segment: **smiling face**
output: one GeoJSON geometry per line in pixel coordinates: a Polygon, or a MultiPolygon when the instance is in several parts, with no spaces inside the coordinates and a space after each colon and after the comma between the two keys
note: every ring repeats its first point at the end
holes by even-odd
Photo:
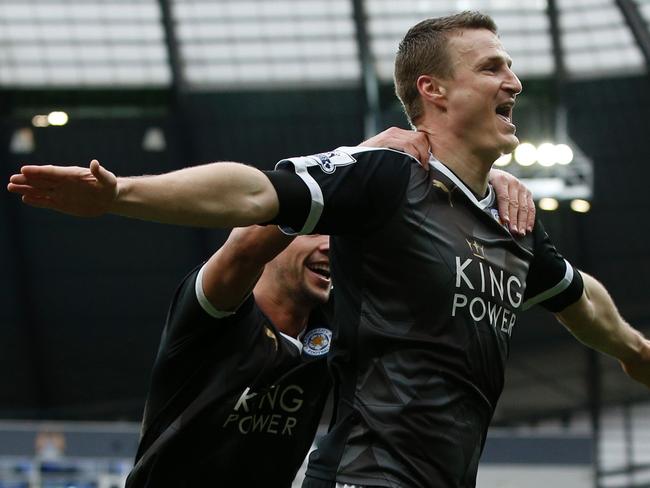
{"type": "Polygon", "coordinates": [[[267,265],[274,273],[274,279],[279,287],[283,288],[285,293],[293,299],[306,302],[313,305],[325,303],[329,297],[331,286],[329,259],[329,236],[318,235],[299,236],[279,255],[267,265]]]}
{"type": "Polygon", "coordinates": [[[515,134],[516,128],[512,121],[512,111],[516,97],[522,90],[521,82],[510,68],[512,62],[496,35],[487,29],[462,29],[450,35],[448,47],[453,73],[452,79],[440,82],[444,90],[446,123],[448,128],[457,138],[461,138],[472,152],[491,161],[496,160],[501,154],[512,152],[519,142],[515,134]]]}

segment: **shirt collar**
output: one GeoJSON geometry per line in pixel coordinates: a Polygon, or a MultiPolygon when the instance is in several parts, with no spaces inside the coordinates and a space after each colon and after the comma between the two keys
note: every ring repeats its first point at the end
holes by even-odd
{"type": "Polygon", "coordinates": [[[488,194],[482,200],[478,200],[474,193],[467,187],[461,179],[456,176],[457,175],[441,162],[431,155],[429,161],[430,166],[431,166],[442,173],[448,178],[467,196],[470,201],[482,210],[483,210],[491,206],[494,202],[494,192],[492,186],[488,183],[488,194]]]}

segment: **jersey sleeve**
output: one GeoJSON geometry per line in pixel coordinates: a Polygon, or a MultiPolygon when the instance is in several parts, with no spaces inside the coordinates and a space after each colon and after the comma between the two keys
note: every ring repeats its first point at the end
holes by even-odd
{"type": "Polygon", "coordinates": [[[279,214],[271,223],[279,224],[284,232],[290,234],[308,234],[313,233],[338,235],[366,231],[385,222],[397,210],[405,195],[413,166],[418,164],[416,160],[407,154],[395,150],[363,147],[341,147],[331,152],[282,160],[276,166],[276,170],[266,173],[276,190],[280,204],[279,214]]]}
{"type": "Polygon", "coordinates": [[[201,280],[203,264],[186,276],[177,289],[169,309],[166,324],[165,341],[171,349],[179,347],[188,340],[200,336],[201,331],[216,327],[225,328],[240,316],[247,313],[253,303],[252,294],[247,297],[235,312],[225,312],[217,310],[208,300],[203,291],[201,280]]]}
{"type": "Polygon", "coordinates": [[[582,295],[584,286],[581,274],[558,252],[540,221],[537,220],[533,231],[534,247],[533,251],[534,255],[527,278],[524,298],[523,311],[537,304],[552,312],[559,312],[579,300],[582,295]]]}

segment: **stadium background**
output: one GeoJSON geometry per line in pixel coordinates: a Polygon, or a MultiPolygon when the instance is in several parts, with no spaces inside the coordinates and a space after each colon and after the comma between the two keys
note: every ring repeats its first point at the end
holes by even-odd
{"type": "MultiPolygon", "coordinates": [[[[406,123],[391,87],[392,58],[401,35],[418,20],[471,8],[493,14],[525,88],[514,113],[521,141],[544,142],[568,142],[594,174],[587,214],[572,211],[567,195],[557,194],[558,210],[538,210],[555,243],[574,264],[604,281],[627,321],[650,334],[650,267],[647,187],[650,176],[650,78],[649,0],[466,0],[450,1],[320,0],[244,1],[0,0],[0,148],[4,181],[24,163],[86,164],[95,157],[119,176],[159,173],[202,162],[236,160],[269,169],[281,157],[325,151],[341,145],[355,145],[375,130],[406,123]],[[51,112],[66,112],[67,123],[50,116],[51,112]]],[[[84,221],[27,207],[5,190],[0,196],[0,419],[0,487],[18,486],[24,476],[43,486],[69,486],[34,475],[34,437],[46,429],[65,432],[69,459],[93,455],[121,460],[119,466],[105,465],[107,471],[125,471],[133,440],[109,441],[106,453],[97,439],[74,450],[74,433],[97,427],[100,432],[137,431],[150,371],[170,297],[181,277],[222,243],[225,232],[178,228],[111,217],[84,221]]],[[[495,433],[508,441],[494,457],[517,453],[516,441],[552,438],[553,443],[532,462],[551,470],[553,451],[583,439],[591,486],[650,487],[650,394],[627,379],[614,361],[588,352],[546,313],[531,312],[520,318],[515,328],[506,389],[494,421],[495,433]]],[[[507,168],[531,176],[513,162],[507,168]]]]}

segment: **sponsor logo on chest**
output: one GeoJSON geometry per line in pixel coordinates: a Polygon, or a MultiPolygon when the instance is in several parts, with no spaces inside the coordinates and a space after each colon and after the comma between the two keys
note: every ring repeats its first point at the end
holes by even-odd
{"type": "Polygon", "coordinates": [[[235,405],[223,424],[222,429],[235,429],[238,433],[245,435],[256,433],[262,433],[285,436],[292,436],[295,428],[298,423],[298,415],[304,404],[304,391],[300,386],[293,384],[287,385],[275,385],[261,393],[252,391],[250,387],[246,388],[239,397],[235,405]]]}
{"type": "Polygon", "coordinates": [[[486,321],[497,330],[510,336],[516,320],[515,311],[522,305],[524,290],[522,279],[502,268],[490,263],[486,255],[487,250],[484,245],[473,239],[466,239],[472,257],[455,256],[455,292],[452,302],[451,316],[455,317],[458,313],[468,313],[476,323],[486,321]]]}

